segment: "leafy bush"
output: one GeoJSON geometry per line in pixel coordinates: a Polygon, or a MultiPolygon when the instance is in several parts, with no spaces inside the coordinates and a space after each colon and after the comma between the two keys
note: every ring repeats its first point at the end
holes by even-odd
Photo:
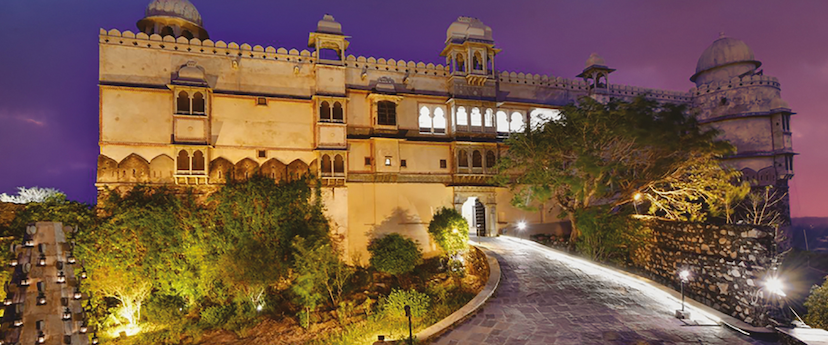
{"type": "Polygon", "coordinates": [[[581,232],[581,237],[577,244],[578,251],[600,262],[608,259],[626,261],[630,256],[631,250],[644,242],[643,225],[638,221],[633,219],[623,212],[613,212],[606,206],[599,206],[585,209],[577,212],[575,216],[577,226],[581,232]]]}
{"type": "Polygon", "coordinates": [[[308,328],[312,320],[312,314],[321,300],[330,298],[331,305],[336,306],[339,302],[346,285],[353,274],[353,270],[342,262],[339,257],[339,253],[329,244],[313,247],[309,246],[306,240],[298,237],[292,242],[295,249],[295,271],[297,277],[291,289],[296,296],[296,300],[303,308],[299,315],[301,326],[308,328]]]}
{"type": "Polygon", "coordinates": [[[143,308],[142,315],[146,317],[147,321],[161,325],[170,325],[178,323],[182,321],[186,314],[186,301],[182,298],[178,296],[155,294],[150,297],[143,308]]]}
{"type": "Polygon", "coordinates": [[[807,299],[804,304],[807,309],[807,314],[804,321],[810,326],[817,328],[828,329],[828,277],[822,286],[814,285],[811,290],[811,294],[807,299]]]}
{"type": "Polygon", "coordinates": [[[407,305],[411,307],[412,319],[421,319],[427,315],[431,301],[429,296],[415,290],[404,290],[394,289],[389,295],[380,301],[380,309],[383,317],[389,320],[402,320],[407,319],[404,308],[407,305]]]}
{"type": "Polygon", "coordinates": [[[201,313],[201,317],[200,324],[206,328],[219,328],[223,325],[227,324],[236,313],[236,308],[235,304],[229,304],[227,305],[218,305],[205,308],[201,313]]]}
{"type": "Polygon", "coordinates": [[[368,247],[371,257],[369,261],[371,265],[379,271],[394,275],[399,275],[413,271],[416,266],[422,262],[422,254],[420,249],[416,242],[399,234],[392,233],[382,237],[371,240],[368,247]]]}
{"type": "Polygon", "coordinates": [[[438,210],[429,224],[428,231],[431,236],[434,240],[446,254],[450,256],[468,248],[469,230],[469,226],[466,220],[456,209],[443,207],[438,210]]]}

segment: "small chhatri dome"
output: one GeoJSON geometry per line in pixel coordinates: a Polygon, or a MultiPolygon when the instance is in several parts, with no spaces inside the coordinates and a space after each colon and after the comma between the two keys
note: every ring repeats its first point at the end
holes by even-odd
{"type": "Polygon", "coordinates": [[[719,38],[710,45],[702,54],[697,63],[696,72],[690,80],[695,82],[698,77],[703,73],[717,68],[739,64],[752,64],[754,69],[761,66],[761,62],[755,60],[754,54],[751,48],[741,40],[726,36],[722,32],[719,38]]]}
{"type": "Polygon", "coordinates": [[[463,41],[468,40],[472,40],[485,41],[489,43],[493,42],[492,29],[477,18],[467,17],[460,16],[456,21],[451,24],[447,30],[447,42],[455,40],[463,41]]]}
{"type": "Polygon", "coordinates": [[[146,17],[159,16],[166,16],[182,18],[201,26],[203,25],[202,19],[196,7],[189,0],[153,0],[148,6],[146,10],[146,17]]]}
{"type": "Polygon", "coordinates": [[[596,53],[592,53],[587,60],[585,64],[585,68],[588,68],[594,66],[598,66],[605,67],[607,66],[605,61],[601,56],[596,53]]]}
{"type": "Polygon", "coordinates": [[[164,36],[184,37],[188,39],[197,38],[204,40],[210,38],[207,32],[203,27],[203,23],[202,18],[195,6],[188,0],[153,0],[147,7],[145,13],[145,17],[137,23],[138,29],[148,35],[157,34],[164,36]]]}
{"type": "Polygon", "coordinates": [[[324,33],[342,35],[342,29],[341,24],[336,21],[333,16],[329,14],[324,14],[323,19],[318,22],[316,32],[319,33],[324,33]]]}

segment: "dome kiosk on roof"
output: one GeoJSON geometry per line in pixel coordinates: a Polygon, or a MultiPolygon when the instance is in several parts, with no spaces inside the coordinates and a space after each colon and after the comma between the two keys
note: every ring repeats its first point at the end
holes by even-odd
{"type": "Polygon", "coordinates": [[[156,34],[164,36],[184,37],[188,39],[197,38],[203,40],[210,38],[207,32],[203,27],[203,21],[196,7],[189,0],[153,0],[147,7],[145,15],[137,24],[139,30],[149,35],[156,34]]]}

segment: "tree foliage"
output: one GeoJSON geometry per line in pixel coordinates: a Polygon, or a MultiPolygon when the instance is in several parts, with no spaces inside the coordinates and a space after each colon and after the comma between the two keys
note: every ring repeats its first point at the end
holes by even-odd
{"type": "Polygon", "coordinates": [[[827,277],[824,284],[820,286],[816,285],[811,289],[811,293],[804,304],[807,309],[807,314],[805,317],[805,321],[809,326],[817,328],[828,329],[828,279],[827,277]]]}
{"type": "Polygon", "coordinates": [[[369,260],[371,265],[379,271],[387,273],[395,276],[413,271],[416,266],[422,262],[422,254],[420,248],[416,242],[397,233],[392,233],[381,237],[372,239],[368,246],[368,250],[372,256],[369,260]]]}
{"type": "Polygon", "coordinates": [[[608,205],[607,212],[633,200],[634,195],[658,184],[663,188],[669,177],[678,178],[701,160],[712,159],[730,151],[732,146],[716,139],[718,131],[702,129],[693,116],[689,116],[684,106],[658,103],[639,96],[630,102],[615,99],[605,104],[586,98],[563,108],[559,119],[551,120],[529,129],[524,133],[515,133],[506,141],[510,151],[499,161],[497,182],[510,185],[516,192],[513,204],[525,207],[534,202],[554,200],[573,223],[572,244],[578,238],[580,231],[577,219],[579,212],[594,206],[608,205]]]}
{"type": "Polygon", "coordinates": [[[9,195],[5,193],[0,194],[0,202],[4,202],[20,204],[37,203],[41,203],[56,197],[65,199],[65,194],[56,189],[52,188],[30,187],[32,188],[18,187],[18,195],[9,195]]]}
{"type": "Polygon", "coordinates": [[[321,300],[329,298],[332,306],[337,306],[340,302],[347,283],[353,274],[353,269],[341,261],[339,253],[331,244],[325,244],[310,247],[305,239],[297,237],[292,244],[295,249],[295,263],[296,283],[291,288],[298,298],[299,303],[304,308],[303,312],[307,314],[308,324],[303,325],[307,328],[311,319],[310,315],[321,300]]]}
{"type": "Polygon", "coordinates": [[[465,218],[454,208],[441,207],[434,215],[428,227],[428,232],[441,249],[449,256],[454,255],[468,248],[469,232],[469,225],[465,218]]]}

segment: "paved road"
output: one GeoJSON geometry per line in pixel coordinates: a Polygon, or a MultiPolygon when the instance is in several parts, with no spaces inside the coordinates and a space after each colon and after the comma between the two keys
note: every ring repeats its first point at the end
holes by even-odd
{"type": "Polygon", "coordinates": [[[481,238],[477,241],[495,253],[502,270],[502,280],[496,293],[478,314],[458,327],[437,339],[434,344],[642,344],[769,344],[742,335],[720,326],[688,326],[672,316],[677,303],[661,299],[656,294],[639,290],[608,276],[583,270],[572,264],[547,256],[542,250],[503,238],[481,238]]]}

